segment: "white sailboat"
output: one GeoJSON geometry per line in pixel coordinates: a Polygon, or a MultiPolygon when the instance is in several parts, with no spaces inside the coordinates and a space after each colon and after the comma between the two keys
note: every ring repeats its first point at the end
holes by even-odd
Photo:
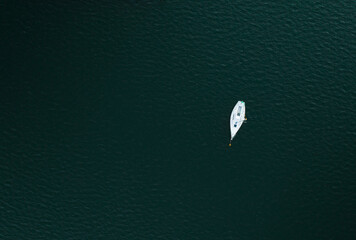
{"type": "Polygon", "coordinates": [[[232,111],[230,118],[230,125],[231,137],[229,146],[231,146],[231,142],[237,133],[244,121],[248,119],[245,118],[245,103],[242,101],[238,101],[233,110],[232,111]]]}

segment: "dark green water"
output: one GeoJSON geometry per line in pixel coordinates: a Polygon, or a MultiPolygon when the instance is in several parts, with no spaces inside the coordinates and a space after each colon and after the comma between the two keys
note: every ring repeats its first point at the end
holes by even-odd
{"type": "Polygon", "coordinates": [[[276,3],[259,1],[249,2],[222,1],[211,3],[160,1],[124,1],[120,3],[85,1],[73,3],[17,3],[10,1],[0,4],[1,33],[0,48],[0,134],[0,239],[7,239],[311,239],[356,239],[356,233],[356,124],[356,67],[356,6],[354,0],[276,3]],[[229,122],[230,112],[238,100],[245,100],[248,122],[243,125],[229,149],[229,122]]]}

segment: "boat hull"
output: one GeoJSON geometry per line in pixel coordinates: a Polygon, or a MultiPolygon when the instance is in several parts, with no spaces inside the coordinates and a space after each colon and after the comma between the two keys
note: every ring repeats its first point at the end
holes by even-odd
{"type": "Polygon", "coordinates": [[[235,137],[238,131],[242,125],[245,119],[245,103],[242,101],[238,101],[234,108],[233,109],[230,118],[230,124],[231,140],[235,137]]]}

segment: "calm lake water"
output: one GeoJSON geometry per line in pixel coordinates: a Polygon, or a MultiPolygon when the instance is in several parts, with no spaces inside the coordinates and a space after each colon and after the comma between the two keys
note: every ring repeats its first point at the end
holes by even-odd
{"type": "Polygon", "coordinates": [[[354,1],[270,2],[183,2],[163,1],[101,1],[82,1],[70,3],[18,3],[11,1],[0,3],[2,37],[0,41],[0,100],[0,239],[222,239],[312,239],[356,239],[356,123],[356,60],[356,6],[354,1]],[[229,148],[229,119],[231,111],[238,100],[245,100],[247,121],[242,127],[229,148]]]}

